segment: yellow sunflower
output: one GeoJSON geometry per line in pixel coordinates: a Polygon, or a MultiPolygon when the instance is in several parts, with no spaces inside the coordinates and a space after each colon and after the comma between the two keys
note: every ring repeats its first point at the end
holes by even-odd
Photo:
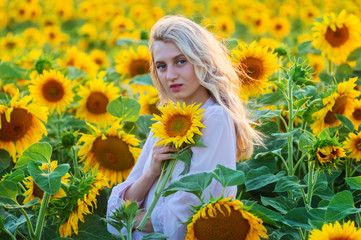
{"type": "Polygon", "coordinates": [[[205,126],[201,123],[202,113],[205,109],[198,109],[200,105],[196,105],[192,104],[187,106],[184,102],[182,106],[178,101],[176,106],[171,102],[167,103],[169,104],[160,108],[162,116],[157,115],[151,120],[155,120],[159,122],[153,124],[151,128],[154,133],[154,137],[160,137],[157,141],[157,145],[165,145],[171,142],[177,149],[184,144],[182,143],[194,144],[194,135],[197,134],[202,135],[199,128],[205,128],[205,126]]]}
{"type": "Polygon", "coordinates": [[[32,144],[39,141],[41,139],[43,134],[47,135],[45,126],[43,122],[47,122],[48,112],[48,108],[31,103],[31,96],[26,96],[19,100],[19,94],[18,90],[11,100],[10,107],[4,105],[0,105],[0,148],[6,150],[13,157],[13,161],[16,161],[16,157],[21,154],[24,150],[32,144]]]}
{"type": "Polygon", "coordinates": [[[349,133],[348,137],[343,144],[344,145],[344,149],[349,153],[348,157],[356,159],[357,162],[361,161],[361,133],[360,131],[357,135],[351,132],[352,133],[349,133]]]}
{"type": "Polygon", "coordinates": [[[44,70],[42,74],[31,80],[31,84],[29,87],[30,94],[33,96],[35,102],[40,105],[45,106],[49,108],[50,114],[56,110],[59,114],[67,108],[70,104],[73,99],[74,95],[72,91],[72,85],[71,80],[67,79],[64,75],[59,72],[52,70],[44,70]]]}
{"type": "Polygon", "coordinates": [[[359,91],[355,90],[356,82],[357,78],[350,78],[349,81],[344,82],[340,83],[337,87],[337,92],[335,92],[329,96],[323,99],[323,108],[312,115],[315,120],[315,122],[311,124],[311,128],[316,135],[324,129],[328,127],[332,127],[339,126],[340,122],[336,117],[336,114],[342,114],[340,115],[350,116],[354,107],[354,99],[360,95],[359,91]]]}
{"type": "Polygon", "coordinates": [[[84,215],[93,213],[93,208],[97,208],[97,201],[96,196],[99,195],[99,191],[103,189],[104,187],[108,187],[108,180],[100,173],[96,173],[94,181],[92,182],[88,193],[84,195],[83,199],[78,199],[77,204],[71,212],[69,216],[60,226],[59,231],[60,237],[64,237],[71,236],[73,230],[75,234],[78,234],[78,224],[79,220],[84,222],[84,215]]]}
{"type": "Polygon", "coordinates": [[[309,65],[311,66],[314,72],[313,73],[313,77],[314,81],[320,82],[319,75],[325,68],[325,65],[324,60],[321,56],[312,54],[308,54],[309,65]]]}
{"type": "Polygon", "coordinates": [[[306,5],[300,8],[299,7],[300,15],[300,19],[310,24],[313,23],[314,19],[320,17],[320,10],[315,6],[311,4],[307,5],[306,5]]]}
{"type": "Polygon", "coordinates": [[[84,161],[84,169],[92,168],[96,166],[98,167],[98,171],[108,178],[111,186],[120,183],[127,178],[138,158],[141,151],[138,147],[139,145],[139,140],[133,135],[127,134],[121,130],[122,127],[117,121],[104,135],[99,129],[93,128],[95,134],[91,135],[87,134],[83,134],[79,140],[83,145],[79,152],[80,161],[84,161]]]}
{"type": "Polygon", "coordinates": [[[225,15],[218,17],[215,21],[215,27],[218,33],[218,30],[222,36],[223,33],[226,36],[231,35],[235,30],[235,24],[232,18],[226,15],[225,15]]]}
{"type": "Polygon", "coordinates": [[[79,101],[79,105],[76,109],[75,117],[94,123],[104,126],[113,123],[114,117],[107,112],[107,107],[108,103],[118,97],[119,89],[112,84],[114,83],[106,83],[101,79],[94,78],[84,85],[86,86],[80,86],[78,93],[78,95],[83,98],[79,101]]]}
{"type": "Polygon", "coordinates": [[[259,34],[260,35],[266,33],[269,25],[270,19],[268,15],[263,13],[261,13],[253,15],[249,21],[249,23],[250,31],[255,34],[259,34]]]}
{"type": "Polygon", "coordinates": [[[93,49],[90,53],[90,56],[93,60],[99,67],[100,68],[105,68],[109,66],[109,62],[105,51],[97,49],[93,49]]]}
{"type": "Polygon", "coordinates": [[[342,63],[346,62],[348,55],[355,49],[360,46],[361,42],[361,33],[360,22],[359,18],[352,14],[347,14],[345,9],[337,16],[333,13],[325,15],[322,22],[315,22],[313,29],[313,45],[321,50],[323,56],[335,63],[342,63]]]}
{"type": "Polygon", "coordinates": [[[278,39],[282,39],[288,35],[290,31],[290,25],[289,20],[283,17],[278,17],[271,19],[270,28],[270,32],[273,37],[278,39]]]}
{"type": "Polygon", "coordinates": [[[141,95],[140,96],[138,102],[140,103],[141,107],[140,111],[140,115],[151,115],[155,114],[160,115],[161,113],[157,106],[159,99],[158,91],[153,87],[152,87],[148,89],[147,92],[141,95]]]}
{"type": "Polygon", "coordinates": [[[141,45],[137,47],[136,51],[131,47],[127,50],[122,50],[117,56],[115,60],[116,64],[116,71],[121,74],[125,76],[128,76],[132,78],[138,75],[150,73],[150,64],[151,56],[146,46],[141,45]]]}
{"type": "Polygon", "coordinates": [[[359,129],[358,128],[361,123],[361,100],[355,100],[354,103],[354,107],[350,115],[348,116],[351,121],[353,122],[355,129],[359,129]]]}
{"type": "Polygon", "coordinates": [[[318,148],[316,154],[318,162],[322,165],[328,164],[333,164],[336,159],[346,156],[344,151],[345,150],[340,147],[336,146],[324,146],[326,147],[318,148]]]}
{"type": "Polygon", "coordinates": [[[361,229],[357,229],[354,222],[349,220],[348,222],[344,223],[343,222],[343,227],[337,220],[333,225],[332,223],[326,224],[323,225],[322,230],[314,229],[310,232],[310,240],[357,240],[361,239],[361,229]]]}
{"type": "Polygon", "coordinates": [[[268,52],[268,47],[261,47],[254,42],[247,46],[242,46],[238,49],[234,49],[232,52],[239,69],[241,70],[239,76],[241,84],[241,91],[240,95],[244,98],[252,97],[257,96],[265,91],[268,86],[270,85],[267,78],[275,72],[279,68],[277,59],[276,54],[268,52]],[[244,71],[247,74],[240,74],[244,71]]]}
{"type": "Polygon", "coordinates": [[[193,216],[191,222],[187,227],[187,231],[186,240],[214,240],[223,239],[234,240],[238,239],[251,240],[255,240],[260,239],[260,237],[268,239],[266,228],[263,225],[263,221],[252,214],[243,209],[243,203],[237,200],[231,200],[229,197],[218,201],[215,203],[210,203],[205,207],[201,209],[195,214],[193,216]]]}
{"type": "MultiPolygon", "coordinates": [[[[27,176],[23,181],[27,190],[24,194],[25,198],[23,203],[25,204],[36,198],[39,198],[39,202],[41,203],[43,198],[44,191],[39,188],[35,183],[31,176],[27,176]]],[[[61,187],[58,192],[54,195],[51,196],[51,200],[52,199],[60,198],[66,195],[65,191],[61,187]]],[[[69,184],[70,173],[67,173],[61,178],[61,182],[65,184],[69,184]]],[[[51,165],[50,169],[53,170],[57,167],[58,164],[57,161],[53,161],[49,164],[51,165]]],[[[44,170],[49,170],[49,168],[48,164],[43,163],[41,169],[44,170]]]]}

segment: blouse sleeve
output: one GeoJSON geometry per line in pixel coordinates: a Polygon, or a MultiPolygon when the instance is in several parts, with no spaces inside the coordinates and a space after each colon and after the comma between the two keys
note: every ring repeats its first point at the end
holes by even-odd
{"type": "MultiPolygon", "coordinates": [[[[139,156],[137,161],[131,172],[126,180],[113,188],[110,196],[108,200],[106,218],[107,220],[111,220],[110,216],[112,216],[114,211],[119,207],[124,198],[124,195],[128,188],[142,175],[144,166],[149,154],[152,150],[152,141],[153,133],[150,132],[145,144],[140,155],[139,156]]],[[[118,231],[113,227],[109,224],[107,224],[108,231],[114,235],[119,235],[118,231]]],[[[143,200],[138,203],[139,207],[142,204],[143,200]]]]}
{"type": "MultiPolygon", "coordinates": [[[[236,146],[235,131],[233,121],[224,110],[218,108],[218,110],[208,114],[203,124],[208,128],[202,130],[203,135],[201,138],[206,147],[192,147],[193,153],[189,172],[186,175],[202,172],[209,172],[214,170],[217,164],[220,164],[233,169],[236,169],[236,146]]],[[[151,216],[152,221],[155,232],[161,232],[170,237],[169,239],[184,239],[186,231],[186,225],[182,223],[187,221],[189,217],[193,215],[190,207],[200,205],[200,200],[193,194],[182,191],[176,193],[161,199],[160,203],[156,206],[151,216]]],[[[222,186],[217,181],[213,180],[211,184],[206,190],[205,197],[205,201],[209,200],[210,193],[215,197],[220,197],[222,193],[222,186]]],[[[235,196],[238,188],[234,187],[228,187],[225,192],[226,196],[235,196]]],[[[181,178],[185,176],[178,176],[173,181],[181,178]]]]}

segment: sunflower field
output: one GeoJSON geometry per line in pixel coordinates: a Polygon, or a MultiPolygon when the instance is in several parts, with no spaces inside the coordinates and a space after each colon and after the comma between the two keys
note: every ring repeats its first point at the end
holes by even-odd
{"type": "MultiPolygon", "coordinates": [[[[259,0],[255,1],[237,0],[0,0],[0,239],[116,239],[107,231],[106,210],[111,188],[125,180],[135,164],[154,121],[152,115],[161,113],[156,105],[159,98],[150,76],[150,55],[148,45],[150,29],[159,18],[169,14],[186,16],[214,33],[227,47],[236,67],[245,69],[248,75],[240,76],[241,91],[239,96],[243,99],[255,128],[263,134],[264,146],[257,146],[252,158],[239,160],[236,171],[220,166],[212,172],[187,177],[165,189],[162,194],[168,195],[176,191],[189,191],[200,197],[212,178],[227,186],[237,186],[238,194],[234,199],[223,199],[194,208],[196,212],[188,224],[187,239],[202,239],[347,240],[361,240],[361,79],[361,0],[259,0]],[[195,231],[197,223],[210,234],[195,231]],[[233,237],[222,235],[229,231],[233,237]]],[[[129,227],[139,210],[134,202],[121,207],[115,216],[119,226],[129,227]]],[[[151,233],[147,239],[166,237],[151,233]]]]}

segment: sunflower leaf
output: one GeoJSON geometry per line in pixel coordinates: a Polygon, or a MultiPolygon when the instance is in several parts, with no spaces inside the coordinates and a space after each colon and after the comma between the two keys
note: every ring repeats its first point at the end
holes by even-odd
{"type": "Polygon", "coordinates": [[[269,184],[276,182],[282,177],[285,175],[285,172],[283,171],[278,172],[276,175],[271,174],[269,169],[265,166],[264,166],[257,169],[251,169],[247,174],[245,183],[247,191],[249,191],[259,189],[269,184]]]}
{"type": "Polygon", "coordinates": [[[184,175],[185,174],[189,171],[192,154],[192,152],[191,148],[186,148],[185,150],[178,154],[175,154],[171,155],[172,160],[173,159],[176,159],[185,163],[185,165],[186,165],[184,169],[180,174],[180,175],[184,175]]]}
{"type": "Polygon", "coordinates": [[[6,179],[6,180],[14,182],[21,182],[25,177],[24,172],[22,170],[18,169],[8,175],[6,179]]]}
{"type": "Polygon", "coordinates": [[[170,195],[178,191],[182,191],[189,192],[194,194],[201,199],[204,190],[208,187],[212,180],[212,176],[210,173],[202,172],[203,173],[192,174],[184,177],[177,181],[175,181],[169,184],[168,187],[163,190],[162,195],[165,197],[170,195]]]}
{"type": "Polygon", "coordinates": [[[361,190],[361,176],[357,176],[359,177],[349,177],[345,178],[345,180],[351,189],[360,190],[361,190]]]}
{"type": "Polygon", "coordinates": [[[127,121],[134,122],[138,119],[140,110],[140,104],[134,99],[120,96],[116,99],[112,100],[107,106],[107,110],[110,114],[114,116],[122,119],[122,121],[127,121]]]}
{"type": "Polygon", "coordinates": [[[313,214],[312,214],[305,208],[294,208],[285,215],[284,214],[285,222],[286,224],[292,227],[300,227],[304,229],[309,231],[313,229],[312,228],[309,224],[309,220],[321,220],[322,218],[313,214]]]}
{"type": "Polygon", "coordinates": [[[0,197],[0,206],[1,206],[7,209],[14,209],[27,208],[35,205],[39,202],[39,198],[36,198],[27,203],[23,205],[21,205],[13,200],[12,199],[0,197]]]}
{"type": "Polygon", "coordinates": [[[6,180],[0,182],[0,197],[7,198],[8,198],[16,202],[17,202],[16,196],[18,192],[17,184],[14,182],[6,180]]]}
{"type": "Polygon", "coordinates": [[[19,158],[17,162],[16,163],[14,168],[23,168],[27,166],[30,162],[34,162],[49,163],[52,152],[52,148],[50,144],[46,142],[39,142],[34,144],[33,144],[27,148],[19,158]]]}
{"type": "Polygon", "coordinates": [[[304,185],[299,184],[298,178],[295,176],[284,176],[278,181],[275,187],[274,192],[284,192],[300,189],[307,187],[304,185]]]}
{"type": "Polygon", "coordinates": [[[30,174],[34,181],[40,189],[47,193],[51,195],[55,195],[59,190],[61,186],[61,177],[63,177],[68,171],[70,167],[68,164],[63,164],[59,165],[50,173],[47,172],[49,171],[42,171],[39,167],[35,162],[30,162],[28,165],[28,169],[30,174]]]}
{"type": "Polygon", "coordinates": [[[1,172],[9,167],[11,162],[11,158],[9,154],[6,150],[2,149],[0,149],[0,172],[1,172]]]}
{"type": "Polygon", "coordinates": [[[358,48],[352,51],[349,55],[347,59],[347,61],[354,61],[358,60],[361,56],[361,47],[359,48],[358,48]]]}
{"type": "Polygon", "coordinates": [[[344,126],[349,130],[351,131],[349,132],[353,132],[354,130],[354,126],[353,124],[346,116],[338,114],[335,114],[336,117],[343,125],[344,126]]]}
{"type": "Polygon", "coordinates": [[[234,186],[243,184],[245,180],[245,176],[243,172],[238,170],[235,170],[231,169],[217,163],[216,168],[212,173],[212,176],[219,182],[220,182],[223,188],[225,188],[229,186],[234,186]]]}
{"type": "Polygon", "coordinates": [[[355,208],[354,203],[353,197],[350,191],[346,190],[343,191],[338,193],[334,196],[330,202],[329,206],[327,208],[325,215],[325,220],[328,222],[340,221],[342,219],[351,214],[355,214],[356,213],[361,212],[361,209],[355,208]]]}
{"type": "Polygon", "coordinates": [[[194,139],[193,139],[195,142],[195,146],[200,147],[206,147],[206,146],[203,142],[199,134],[195,134],[194,139]]]}
{"type": "Polygon", "coordinates": [[[150,74],[144,74],[142,75],[138,75],[133,78],[129,83],[130,84],[135,84],[139,85],[144,86],[150,85],[148,86],[153,86],[153,84],[150,74]]]}
{"type": "Polygon", "coordinates": [[[169,237],[169,236],[159,233],[155,233],[156,232],[152,233],[149,233],[142,237],[142,240],[155,239],[168,239],[169,237]]]}

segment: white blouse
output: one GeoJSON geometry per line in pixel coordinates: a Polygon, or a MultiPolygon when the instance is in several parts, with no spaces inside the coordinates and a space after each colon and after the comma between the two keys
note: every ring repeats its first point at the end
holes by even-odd
{"type": "MultiPolygon", "coordinates": [[[[189,171],[186,175],[179,176],[185,166],[184,162],[179,161],[175,167],[170,182],[177,180],[187,175],[203,172],[212,172],[218,163],[232,169],[236,169],[236,140],[234,122],[224,109],[211,98],[210,98],[200,107],[205,109],[202,122],[207,128],[201,128],[202,135],[201,138],[206,147],[191,147],[193,153],[189,171]]],[[[182,223],[187,221],[193,214],[190,206],[195,206],[200,205],[200,201],[194,194],[181,191],[175,193],[164,198],[160,198],[151,215],[151,220],[153,225],[154,231],[167,235],[172,240],[178,240],[185,239],[187,226],[182,223]]],[[[108,201],[107,214],[107,220],[113,213],[114,209],[119,207],[126,191],[146,170],[151,162],[152,150],[158,138],[153,138],[153,134],[151,131],[139,157],[127,180],[113,188],[111,195],[108,201]]],[[[205,196],[205,201],[208,201],[211,193],[213,197],[220,197],[222,193],[222,185],[213,179],[212,184],[206,189],[205,196]]],[[[153,200],[154,192],[158,179],[156,179],[153,184],[147,196],[142,201],[138,203],[141,209],[147,210],[153,200]]],[[[226,187],[225,197],[232,196],[236,197],[237,186],[226,187]]],[[[131,239],[141,240],[146,233],[134,231],[131,239]]],[[[119,237],[119,232],[108,223],[108,231],[114,235],[119,237]]]]}

